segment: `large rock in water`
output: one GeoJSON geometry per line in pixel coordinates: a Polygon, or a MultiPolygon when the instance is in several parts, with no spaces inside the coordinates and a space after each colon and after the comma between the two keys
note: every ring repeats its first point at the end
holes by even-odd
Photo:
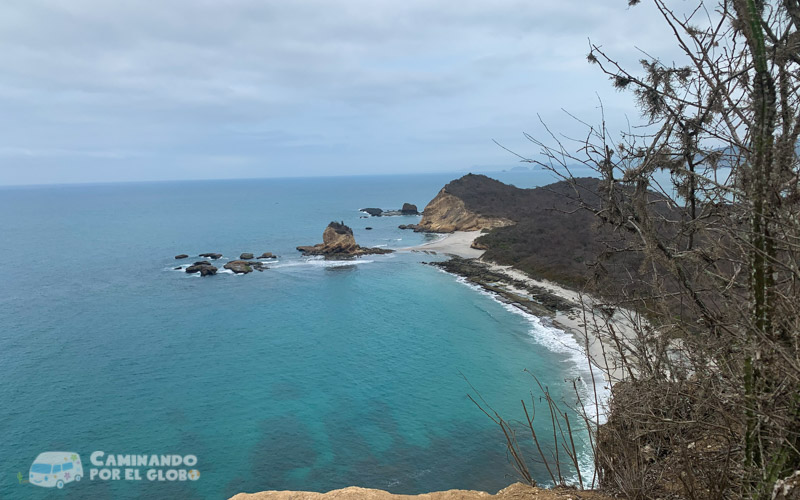
{"type": "Polygon", "coordinates": [[[418,215],[419,213],[416,205],[408,203],[404,203],[400,211],[404,215],[418,215]]]}
{"type": "Polygon", "coordinates": [[[378,217],[382,215],[383,211],[382,209],[378,208],[363,208],[359,210],[362,212],[368,213],[369,215],[378,217]]]}
{"type": "Polygon", "coordinates": [[[232,271],[236,274],[245,274],[249,273],[253,271],[253,269],[250,262],[245,261],[241,260],[237,260],[226,263],[223,267],[232,271]]]}
{"type": "Polygon", "coordinates": [[[392,250],[381,248],[365,248],[358,245],[355,240],[352,229],[343,223],[331,222],[324,231],[323,236],[323,243],[312,246],[298,246],[297,250],[301,251],[305,255],[323,255],[327,257],[342,258],[354,257],[362,255],[391,253],[392,250]]]}

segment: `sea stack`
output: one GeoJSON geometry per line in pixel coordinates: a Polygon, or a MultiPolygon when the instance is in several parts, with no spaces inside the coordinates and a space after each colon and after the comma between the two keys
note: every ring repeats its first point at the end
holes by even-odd
{"type": "Polygon", "coordinates": [[[400,211],[403,215],[419,215],[419,213],[416,205],[409,203],[404,203],[400,211]]]}
{"type": "Polygon", "coordinates": [[[392,250],[381,248],[367,248],[361,247],[356,243],[352,229],[341,222],[331,222],[324,231],[323,236],[323,243],[312,246],[298,246],[297,250],[303,252],[304,255],[322,255],[328,258],[347,258],[356,257],[369,254],[380,254],[391,253],[392,250]]]}

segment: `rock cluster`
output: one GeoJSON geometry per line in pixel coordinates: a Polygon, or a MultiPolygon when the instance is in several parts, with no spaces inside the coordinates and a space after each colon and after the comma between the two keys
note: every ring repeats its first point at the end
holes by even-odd
{"type": "Polygon", "coordinates": [[[199,272],[201,276],[205,276],[216,275],[218,268],[214,266],[208,261],[198,261],[193,264],[185,269],[185,272],[190,274],[199,272]]]}
{"type": "Polygon", "coordinates": [[[397,210],[385,210],[378,208],[363,208],[359,210],[374,217],[389,216],[416,215],[420,215],[416,205],[409,203],[404,203],[401,209],[397,210]]]}
{"type": "MultiPolygon", "coordinates": [[[[224,264],[224,268],[238,274],[246,274],[256,270],[261,272],[268,268],[262,261],[254,260],[254,253],[243,252],[238,260],[234,260],[224,264]]],[[[198,273],[202,276],[209,276],[217,274],[218,268],[212,264],[207,260],[202,260],[194,263],[186,267],[184,271],[189,274],[198,273]]],[[[203,253],[199,256],[214,260],[220,259],[223,255],[220,253],[203,253]]],[[[257,259],[273,259],[278,258],[272,252],[264,252],[257,259]]],[[[188,258],[188,254],[180,254],[174,257],[178,259],[188,258]]],[[[176,271],[182,269],[182,267],[175,267],[176,271]]]]}
{"type": "Polygon", "coordinates": [[[303,255],[321,255],[327,258],[347,258],[370,254],[380,254],[391,253],[392,250],[381,248],[365,248],[358,245],[355,240],[352,229],[341,222],[331,222],[324,231],[323,236],[323,243],[312,246],[298,246],[297,250],[303,253],[303,255]]]}

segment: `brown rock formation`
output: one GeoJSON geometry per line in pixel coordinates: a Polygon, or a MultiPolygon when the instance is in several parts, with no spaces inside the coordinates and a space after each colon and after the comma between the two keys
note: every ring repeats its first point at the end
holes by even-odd
{"type": "Polygon", "coordinates": [[[419,231],[442,233],[447,233],[457,231],[472,231],[512,225],[514,222],[508,219],[482,216],[468,209],[462,199],[448,192],[446,185],[425,208],[423,212],[423,218],[414,230],[419,231]]]}
{"type": "Polygon", "coordinates": [[[236,274],[246,274],[252,272],[253,270],[250,262],[245,261],[241,260],[236,260],[227,263],[223,266],[224,268],[232,271],[236,274]]]}
{"type": "Polygon", "coordinates": [[[417,495],[397,495],[382,490],[353,487],[330,491],[326,493],[291,491],[267,491],[251,494],[241,493],[228,500],[398,500],[402,499],[413,500],[529,500],[574,500],[578,499],[589,500],[610,500],[610,497],[594,491],[579,491],[572,489],[545,490],[517,483],[499,491],[495,496],[483,491],[459,490],[452,490],[428,493],[417,495]]]}
{"type": "Polygon", "coordinates": [[[206,261],[198,261],[193,264],[185,269],[185,272],[191,274],[199,272],[201,276],[206,276],[215,275],[218,269],[217,267],[213,266],[210,262],[206,261]]]}
{"type": "Polygon", "coordinates": [[[330,258],[343,258],[354,257],[362,255],[391,253],[392,250],[380,248],[365,248],[358,245],[355,240],[352,229],[343,223],[331,222],[325,230],[323,234],[323,243],[312,246],[298,246],[297,250],[303,252],[304,255],[323,255],[330,258]]]}

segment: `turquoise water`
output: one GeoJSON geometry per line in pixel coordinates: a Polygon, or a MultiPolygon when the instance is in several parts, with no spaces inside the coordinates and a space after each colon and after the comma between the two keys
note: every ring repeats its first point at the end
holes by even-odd
{"type": "MultiPolygon", "coordinates": [[[[271,489],[327,490],[354,484],[409,494],[451,488],[497,490],[516,480],[506,456],[502,434],[465,396],[471,391],[464,376],[503,414],[520,418],[519,402],[533,388],[525,367],[539,376],[556,393],[571,401],[565,380],[579,374],[570,352],[558,347],[557,334],[421,261],[439,258],[411,252],[367,257],[348,264],[300,258],[294,246],[318,243],[328,221],[342,220],[353,228],[360,245],[398,248],[423,243],[429,236],[398,230],[397,224],[415,222],[415,217],[360,218],[359,207],[398,207],[407,200],[423,207],[452,175],[162,183],[0,188],[0,250],[5,264],[0,294],[0,467],[0,498],[225,498],[238,492],[271,489]],[[39,453],[52,450],[78,452],[88,475],[90,453],[196,455],[199,480],[174,482],[82,480],[59,490],[18,483],[17,472],[27,479],[30,465],[39,453]],[[176,253],[218,252],[234,257],[243,251],[280,255],[269,271],[241,276],[226,274],[202,279],[174,270],[176,253]]],[[[515,181],[531,185],[547,182],[542,175],[522,174],[515,181]]]]}

